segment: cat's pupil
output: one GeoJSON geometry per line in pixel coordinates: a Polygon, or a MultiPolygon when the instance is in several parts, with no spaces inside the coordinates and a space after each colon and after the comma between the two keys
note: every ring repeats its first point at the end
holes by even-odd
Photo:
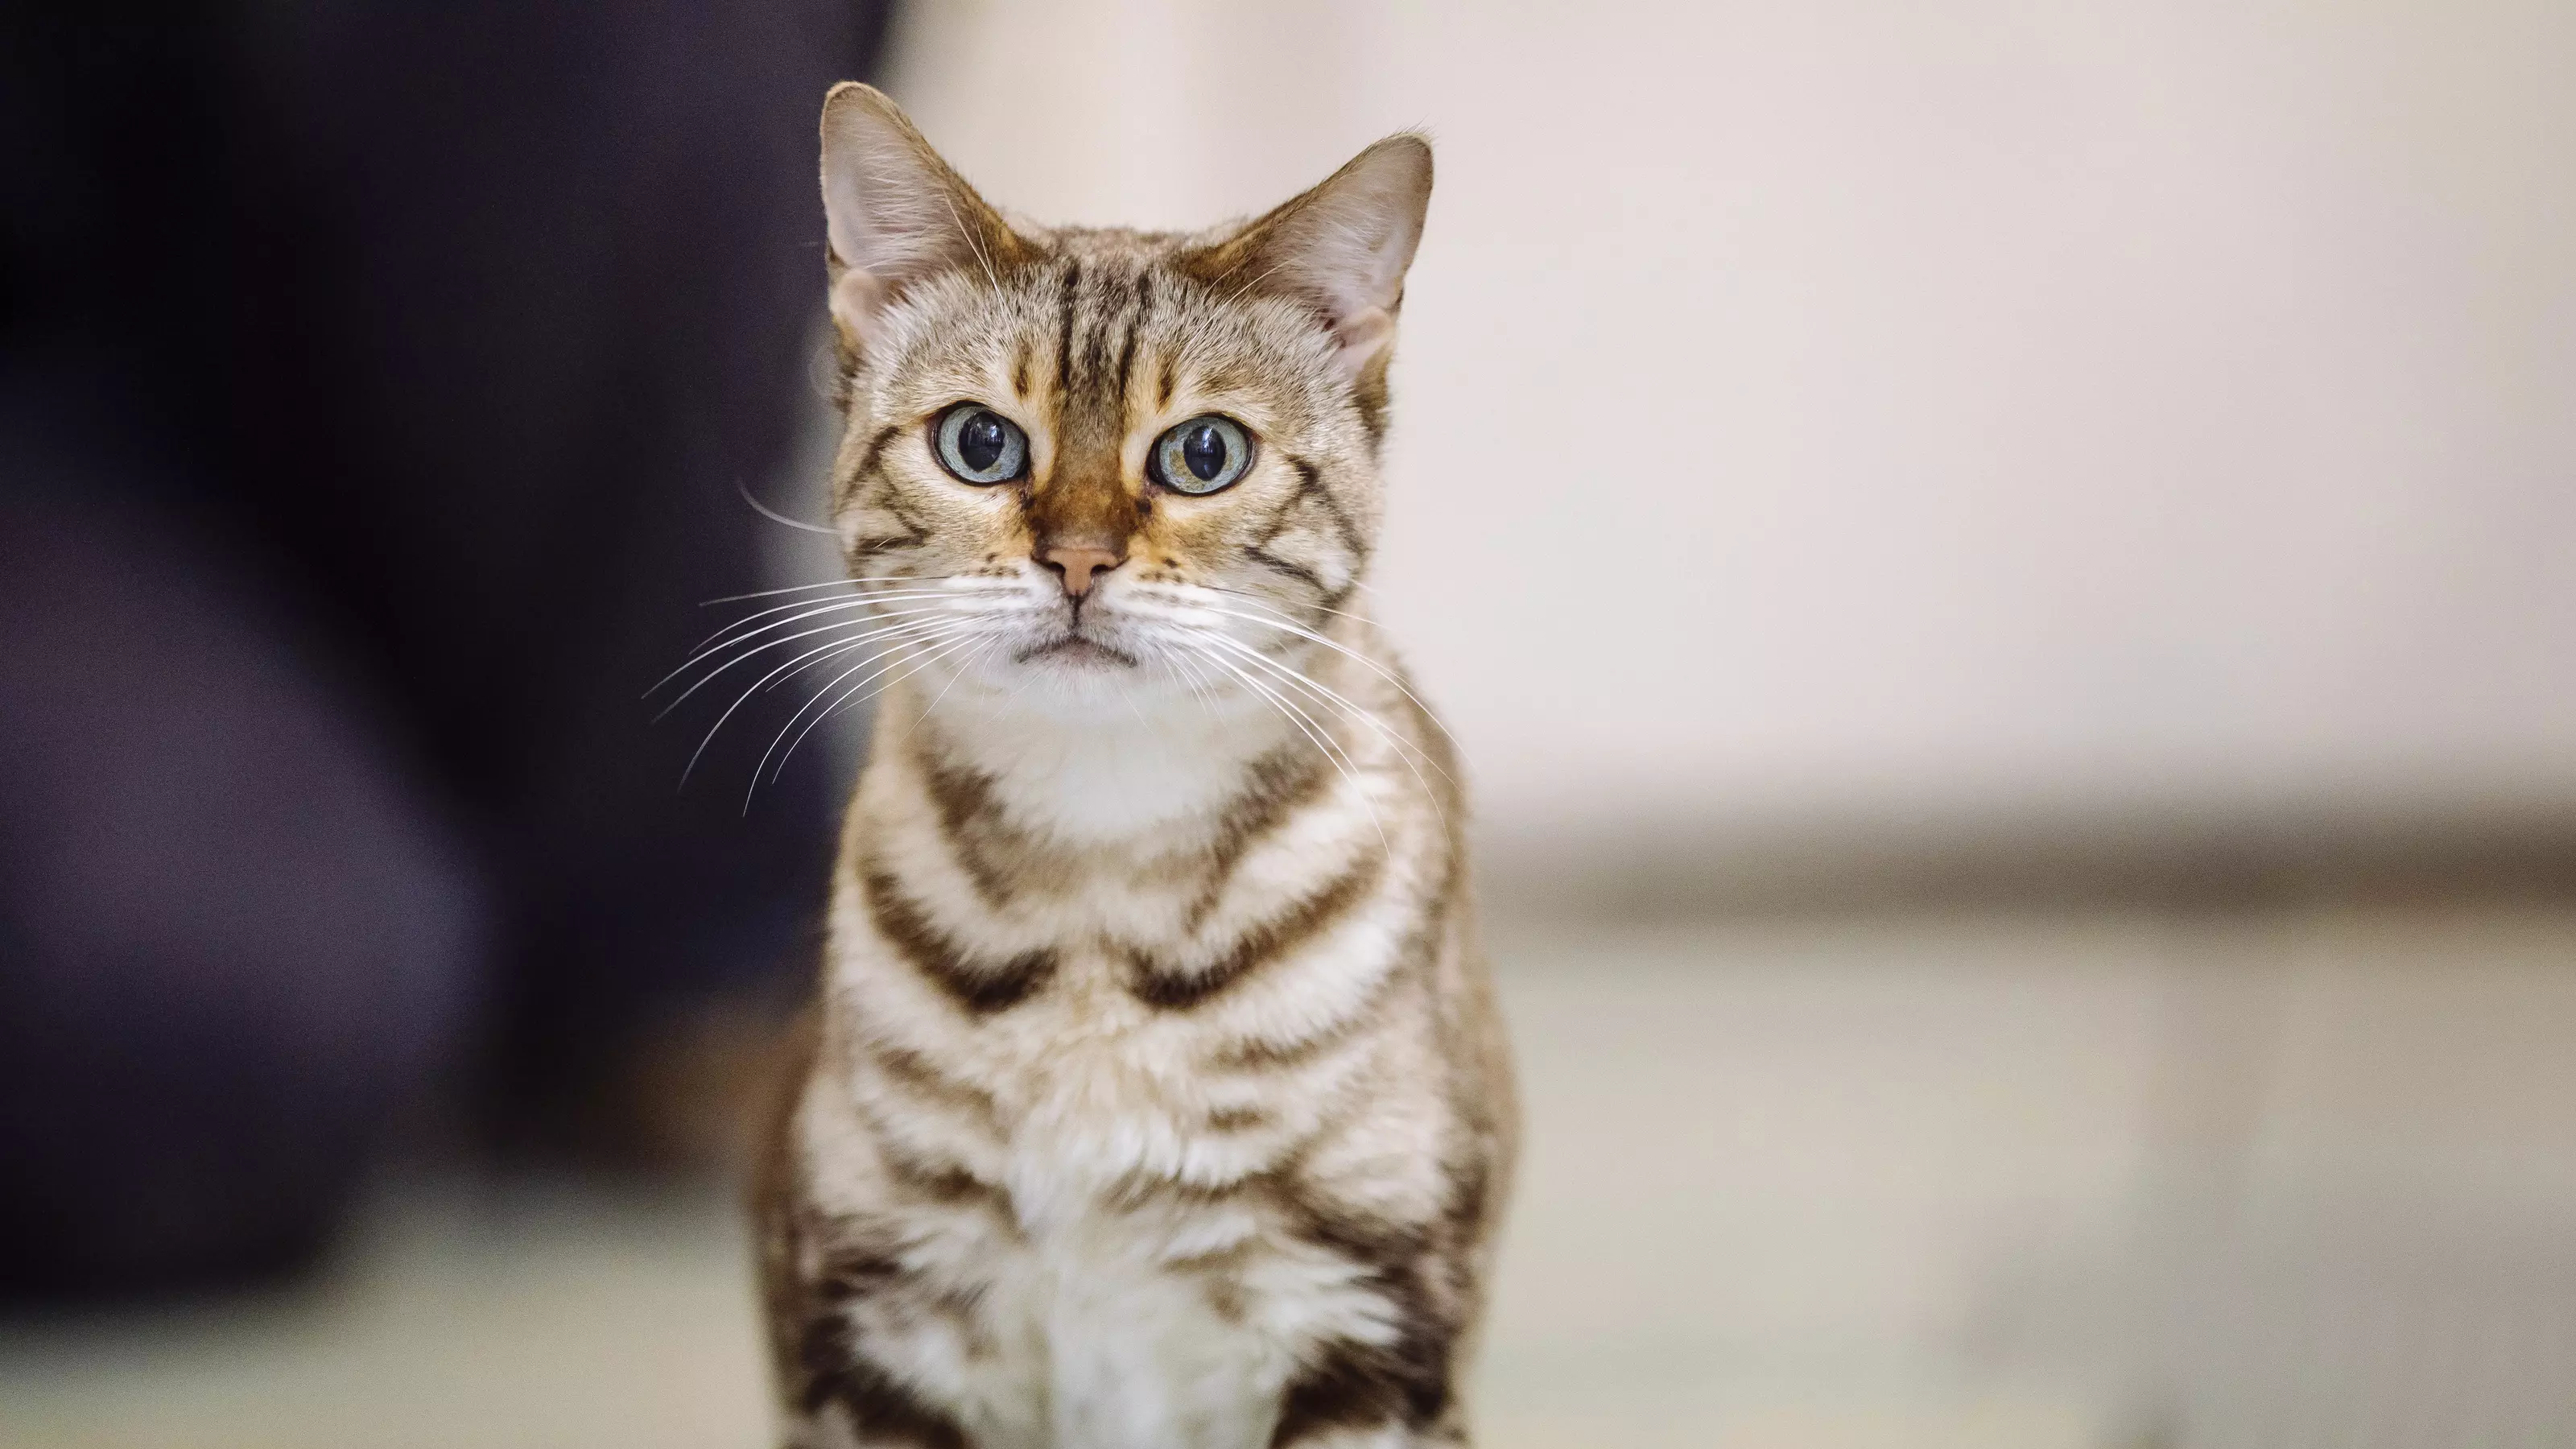
{"type": "Polygon", "coordinates": [[[978,412],[967,420],[960,429],[956,441],[957,452],[969,471],[980,473],[990,471],[1002,458],[1008,442],[1006,426],[998,416],[990,412],[978,412]]]}
{"type": "Polygon", "coordinates": [[[1203,424],[1188,433],[1183,440],[1182,455],[1185,466],[1202,481],[1213,481],[1225,467],[1227,449],[1223,437],[1213,425],[1203,424]]]}

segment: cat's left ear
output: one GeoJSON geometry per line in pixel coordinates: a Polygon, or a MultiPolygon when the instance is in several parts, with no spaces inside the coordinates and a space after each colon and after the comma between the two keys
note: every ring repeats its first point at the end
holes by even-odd
{"type": "Polygon", "coordinates": [[[1219,288],[1230,285],[1293,298],[1315,308],[1339,342],[1341,366],[1351,378],[1361,379],[1386,358],[1407,273],[1420,239],[1434,174],[1430,144],[1420,135],[1401,134],[1373,144],[1323,182],[1190,259],[1190,269],[1219,288]]]}
{"type": "Polygon", "coordinates": [[[861,351],[881,311],[909,286],[945,271],[973,267],[989,271],[1018,257],[1024,246],[1008,224],[937,154],[890,98],[863,83],[843,82],[827,94],[821,122],[821,177],[829,246],[830,308],[845,346],[861,351]]]}

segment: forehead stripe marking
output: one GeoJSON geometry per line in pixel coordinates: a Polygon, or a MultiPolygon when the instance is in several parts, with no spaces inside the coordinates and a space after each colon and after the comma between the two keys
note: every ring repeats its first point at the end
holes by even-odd
{"type": "Polygon", "coordinates": [[[1079,261],[1068,261],[1064,272],[1060,295],[1060,334],[1056,360],[1056,381],[1057,403],[1061,419],[1065,403],[1073,387],[1073,369],[1072,352],[1076,320],[1076,302],[1081,273],[1079,261]]]}
{"type": "MultiPolygon", "coordinates": [[[[1104,400],[1098,395],[1107,382],[1110,369],[1108,346],[1111,320],[1105,315],[1093,315],[1086,335],[1084,348],[1083,385],[1095,406],[1104,400]]],[[[1095,294],[1091,310],[1096,314],[1102,311],[1102,298],[1095,294]]],[[[1097,295],[1104,290],[1095,284],[1092,291],[1097,295]]]]}
{"type": "Polygon", "coordinates": [[[1134,358],[1139,334],[1151,312],[1151,272],[1141,270],[1136,277],[1134,310],[1117,362],[1115,386],[1115,398],[1123,413],[1128,398],[1134,358]]]}

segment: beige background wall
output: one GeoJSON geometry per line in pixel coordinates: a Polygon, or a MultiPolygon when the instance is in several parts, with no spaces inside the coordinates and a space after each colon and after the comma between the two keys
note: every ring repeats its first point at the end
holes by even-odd
{"type": "Polygon", "coordinates": [[[2455,811],[2576,796],[2576,85],[2576,7],[2545,3],[1962,3],[1202,4],[1165,0],[952,0],[916,8],[892,85],[937,142],[997,199],[1046,217],[1193,224],[1275,201],[1385,130],[1424,124],[1440,142],[1440,189],[1408,306],[1383,606],[1470,750],[1495,833],[1525,839],[1560,821],[1741,821],[2022,808],[2238,812],[2288,800],[2455,811]]]}

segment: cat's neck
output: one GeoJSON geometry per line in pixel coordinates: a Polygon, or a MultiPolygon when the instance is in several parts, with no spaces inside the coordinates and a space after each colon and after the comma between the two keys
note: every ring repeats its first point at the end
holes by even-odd
{"type": "Polygon", "coordinates": [[[1018,823],[1074,846],[1137,843],[1155,851],[1214,828],[1265,760],[1321,748],[1289,715],[1258,692],[1237,686],[1145,697],[1115,708],[1067,706],[1066,702],[960,678],[936,682],[912,681],[888,693],[879,717],[877,750],[906,750],[951,770],[964,769],[985,781],[993,796],[1018,823]]]}

